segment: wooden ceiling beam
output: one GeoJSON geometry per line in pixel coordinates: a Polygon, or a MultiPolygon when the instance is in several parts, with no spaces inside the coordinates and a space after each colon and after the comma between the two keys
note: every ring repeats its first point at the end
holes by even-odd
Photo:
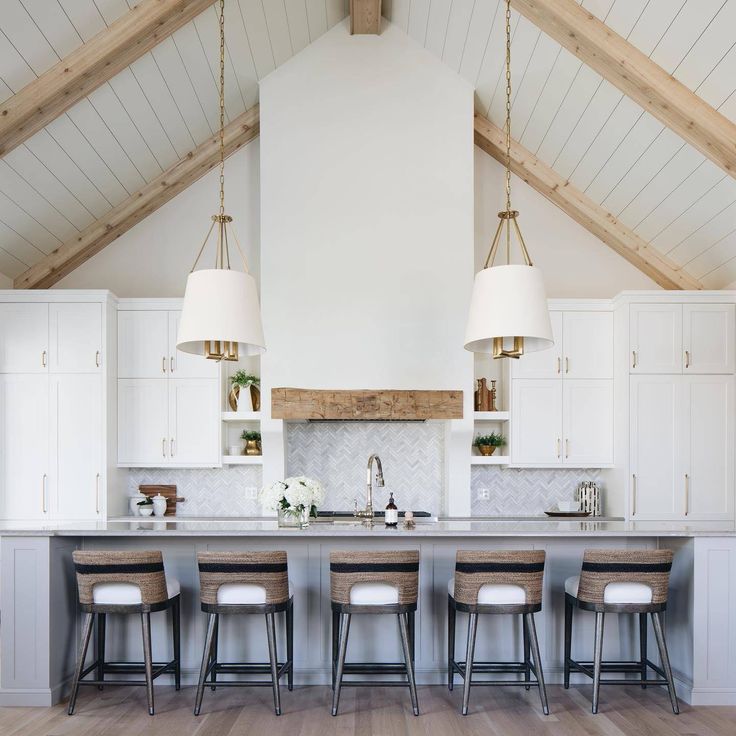
{"type": "Polygon", "coordinates": [[[582,7],[574,0],[511,0],[512,6],[544,32],[574,54],[587,65],[730,175],[736,178],[736,124],[720,113],[631,44],[582,7]]]}
{"type": "MultiPolygon", "coordinates": [[[[511,152],[511,170],[533,188],[559,207],[569,216],[665,289],[703,289],[702,284],[660,253],[612,215],[516,141],[512,141],[511,152]]],[[[504,165],[506,161],[505,132],[481,115],[475,114],[475,144],[504,165]]]]}
{"type": "Polygon", "coordinates": [[[351,35],[360,34],[380,34],[381,26],[381,0],[350,0],[350,31],[351,35]]]}
{"type": "Polygon", "coordinates": [[[0,156],[5,155],[47,125],[72,106],[213,4],[214,0],[142,0],[135,7],[0,105],[0,156]]]}
{"type": "MultiPolygon", "coordinates": [[[[74,239],[63,244],[14,280],[14,289],[49,288],[142,220],[189,186],[219,163],[219,136],[213,136],[130,197],[81,232],[74,239]]],[[[225,154],[229,156],[255,138],[259,132],[259,106],[254,106],[225,127],[225,154]]]]}

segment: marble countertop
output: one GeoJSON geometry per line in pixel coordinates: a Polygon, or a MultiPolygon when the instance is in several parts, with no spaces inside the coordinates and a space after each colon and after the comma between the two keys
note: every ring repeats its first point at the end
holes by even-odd
{"type": "Polygon", "coordinates": [[[275,519],[207,518],[198,519],[165,517],[165,519],[139,518],[124,518],[104,522],[72,521],[49,523],[0,521],[0,536],[173,536],[210,537],[214,536],[293,537],[565,537],[592,536],[623,537],[671,537],[736,536],[736,524],[732,522],[638,522],[590,520],[563,521],[546,519],[503,520],[493,519],[461,519],[445,518],[435,522],[418,522],[414,529],[408,530],[401,524],[395,529],[387,528],[382,524],[374,524],[371,528],[353,520],[335,523],[315,522],[306,529],[279,528],[275,519]]]}

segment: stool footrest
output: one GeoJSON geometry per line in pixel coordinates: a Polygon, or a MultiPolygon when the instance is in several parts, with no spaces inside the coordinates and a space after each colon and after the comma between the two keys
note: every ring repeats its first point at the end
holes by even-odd
{"type": "Polygon", "coordinates": [[[345,663],[343,669],[343,674],[401,674],[405,675],[407,671],[405,663],[381,663],[359,662],[352,663],[345,663]]]}
{"type": "MultiPolygon", "coordinates": [[[[601,680],[601,684],[622,684],[667,685],[666,675],[662,668],[647,659],[644,663],[633,661],[607,661],[601,663],[601,672],[612,672],[637,674],[641,675],[644,666],[652,670],[665,680],[648,680],[644,678],[609,680],[601,680]]],[[[571,672],[580,672],[593,679],[594,675],[594,662],[586,661],[587,662],[578,661],[568,658],[566,662],[571,672]]]]}

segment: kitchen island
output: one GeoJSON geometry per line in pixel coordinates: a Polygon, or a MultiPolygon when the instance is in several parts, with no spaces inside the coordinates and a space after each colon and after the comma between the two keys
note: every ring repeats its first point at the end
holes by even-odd
{"type": "MultiPolygon", "coordinates": [[[[562,681],[564,579],[578,573],[585,548],[671,548],[675,552],[667,614],[667,637],[680,697],[692,704],[736,704],[736,526],[731,522],[659,522],[450,519],[419,523],[411,530],[346,521],[313,523],[307,530],[279,528],[273,519],[166,519],[123,519],[104,522],[69,522],[41,525],[3,522],[0,526],[0,606],[3,614],[0,635],[0,705],[50,705],[65,695],[76,655],[79,632],[76,587],[71,557],[73,549],[161,549],[167,573],[180,581],[182,593],[182,657],[184,682],[192,683],[198,670],[205,630],[205,615],[200,611],[196,557],[198,550],[287,550],[294,597],[296,685],[330,682],[330,549],[417,549],[421,550],[416,667],[418,682],[440,684],[445,681],[447,588],[458,549],[545,549],[544,603],[537,625],[547,681],[562,681]]],[[[393,661],[400,650],[394,622],[375,617],[356,617],[348,656],[353,659],[393,661]]],[[[223,658],[254,661],[265,659],[262,617],[224,621],[221,636],[223,658]]],[[[498,660],[517,657],[522,643],[519,622],[508,617],[488,617],[478,644],[478,657],[498,660]]],[[[608,616],[603,657],[618,659],[635,658],[638,647],[638,624],[631,616],[608,616]]],[[[111,658],[140,659],[140,624],[132,616],[108,622],[108,652],[111,658]]],[[[575,628],[573,657],[590,658],[593,640],[593,615],[581,613],[575,628]]],[[[171,643],[165,632],[166,614],[153,615],[154,660],[170,659],[171,643]]],[[[458,638],[462,642],[464,620],[461,616],[458,638]]]]}

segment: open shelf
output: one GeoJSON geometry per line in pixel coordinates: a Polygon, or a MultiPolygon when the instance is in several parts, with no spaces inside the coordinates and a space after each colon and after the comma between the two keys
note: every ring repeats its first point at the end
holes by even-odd
{"type": "Polygon", "coordinates": [[[497,411],[493,412],[485,411],[474,411],[474,420],[477,421],[500,422],[505,422],[509,420],[509,411],[497,411]]]}
{"type": "Polygon", "coordinates": [[[510,456],[496,455],[495,454],[490,456],[475,455],[471,455],[471,464],[478,465],[508,465],[510,462],[510,456]]]}
{"type": "Polygon", "coordinates": [[[247,422],[260,421],[262,416],[260,411],[258,412],[245,412],[223,411],[221,414],[222,421],[227,422],[247,422]]]}
{"type": "Polygon", "coordinates": [[[263,456],[233,455],[222,455],[222,461],[223,465],[261,465],[263,462],[263,456]]]}

